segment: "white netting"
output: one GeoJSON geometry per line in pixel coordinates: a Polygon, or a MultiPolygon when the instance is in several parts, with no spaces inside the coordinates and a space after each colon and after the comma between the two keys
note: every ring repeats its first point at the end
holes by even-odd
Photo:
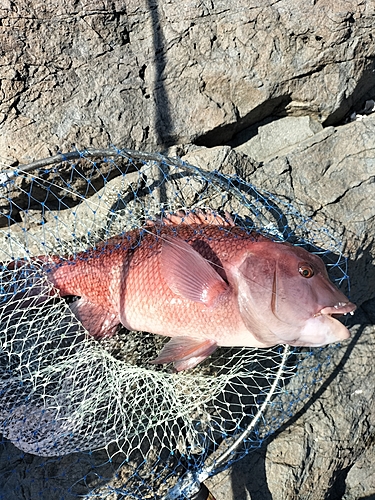
{"type": "Polygon", "coordinates": [[[111,237],[142,226],[161,214],[183,209],[209,208],[223,213],[229,212],[237,225],[249,232],[253,230],[309,248],[324,256],[333,278],[340,282],[347,278],[339,244],[329,233],[272,195],[261,192],[238,176],[204,171],[175,159],[115,149],[69,154],[32,165],[29,172],[20,169],[2,174],[0,192],[0,300],[1,340],[0,363],[0,420],[2,435],[23,452],[53,459],[39,459],[47,478],[63,474],[64,482],[45,498],[72,498],[77,494],[98,498],[162,498],[187,470],[198,473],[210,464],[211,470],[229,463],[259,443],[293,412],[294,406],[304,399],[304,383],[292,382],[289,403],[271,403],[295,374],[311,370],[311,362],[301,363],[306,355],[291,353],[281,346],[269,349],[221,348],[196,368],[176,374],[170,366],[150,365],[149,361],[157,356],[166,339],[150,334],[121,330],[113,337],[98,341],[89,336],[72,313],[68,302],[60,298],[44,275],[42,263],[31,258],[43,255],[73,255],[111,237]],[[242,436],[242,447],[221,460],[214,453],[224,441],[229,444],[255,421],[257,425],[242,436]],[[77,461],[77,474],[65,475],[77,461]]]}

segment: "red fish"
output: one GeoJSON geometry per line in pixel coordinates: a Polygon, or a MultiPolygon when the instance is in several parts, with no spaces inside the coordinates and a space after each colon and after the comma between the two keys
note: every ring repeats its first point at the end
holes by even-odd
{"type": "Polygon", "coordinates": [[[173,363],[177,371],[194,367],[221,346],[266,347],[284,343],[296,346],[319,346],[349,338],[349,331],[334,316],[353,312],[356,308],[329,280],[323,261],[300,247],[274,241],[255,232],[249,234],[230,220],[226,220],[210,212],[206,214],[202,212],[185,214],[180,212],[164,219],[159,223],[151,223],[140,229],[133,230],[100,244],[96,247],[66,258],[52,257],[44,265],[48,278],[59,291],[60,296],[79,296],[70,306],[74,313],[88,331],[96,338],[114,334],[120,323],[130,330],[137,330],[172,337],[152,363],[173,363]]]}

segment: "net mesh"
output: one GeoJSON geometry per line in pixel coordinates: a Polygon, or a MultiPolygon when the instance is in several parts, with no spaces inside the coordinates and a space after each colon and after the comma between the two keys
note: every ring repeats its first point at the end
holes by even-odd
{"type": "Polygon", "coordinates": [[[74,255],[131,229],[143,227],[148,221],[178,210],[208,209],[230,214],[236,224],[249,232],[255,230],[276,239],[301,245],[323,257],[334,282],[348,282],[340,244],[331,234],[294,209],[292,205],[256,188],[245,179],[215,171],[208,172],[173,158],[113,148],[106,150],[77,151],[40,161],[25,167],[3,172],[0,179],[0,317],[1,324],[0,377],[0,422],[3,438],[1,484],[6,494],[0,498],[77,498],[186,498],[196,477],[205,477],[226,467],[255,447],[292,415],[320,377],[318,370],[329,362],[331,347],[320,349],[291,349],[282,345],[267,349],[241,348],[222,348],[191,370],[175,374],[170,365],[150,365],[167,339],[152,334],[121,329],[112,337],[98,341],[91,337],[72,313],[68,299],[63,301],[44,275],[42,262],[37,257],[45,255],[74,255]],[[20,477],[14,465],[14,446],[18,449],[18,468],[30,471],[20,477]]]}

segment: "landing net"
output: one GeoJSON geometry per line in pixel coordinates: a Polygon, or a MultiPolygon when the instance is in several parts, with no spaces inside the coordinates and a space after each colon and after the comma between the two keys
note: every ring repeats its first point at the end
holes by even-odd
{"type": "Polygon", "coordinates": [[[185,498],[192,493],[192,484],[226,467],[259,445],[295,412],[321,378],[320,369],[329,363],[331,348],[299,350],[281,346],[268,349],[221,348],[192,370],[175,373],[170,365],[152,365],[148,362],[155,358],[167,339],[143,332],[131,332],[122,328],[113,337],[97,341],[88,334],[70,310],[69,301],[61,299],[46,280],[35,257],[43,255],[74,255],[112,237],[143,226],[148,221],[178,210],[208,209],[231,215],[235,223],[250,232],[255,230],[276,239],[301,245],[323,256],[333,280],[340,284],[348,278],[339,242],[328,232],[294,209],[292,205],[256,188],[246,179],[216,171],[209,172],[185,163],[176,158],[112,148],[105,150],[74,151],[0,173],[0,342],[0,431],[3,437],[0,459],[0,498],[60,499],[87,498],[110,499],[185,498]]]}

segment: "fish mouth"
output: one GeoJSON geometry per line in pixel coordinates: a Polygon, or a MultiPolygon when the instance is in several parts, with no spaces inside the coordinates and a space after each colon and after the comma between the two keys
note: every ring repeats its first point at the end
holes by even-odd
{"type": "Polygon", "coordinates": [[[313,316],[327,315],[335,317],[339,317],[343,315],[347,315],[348,314],[353,315],[355,310],[356,310],[356,306],[353,303],[349,302],[339,302],[333,306],[328,306],[323,308],[317,313],[313,316]]]}

